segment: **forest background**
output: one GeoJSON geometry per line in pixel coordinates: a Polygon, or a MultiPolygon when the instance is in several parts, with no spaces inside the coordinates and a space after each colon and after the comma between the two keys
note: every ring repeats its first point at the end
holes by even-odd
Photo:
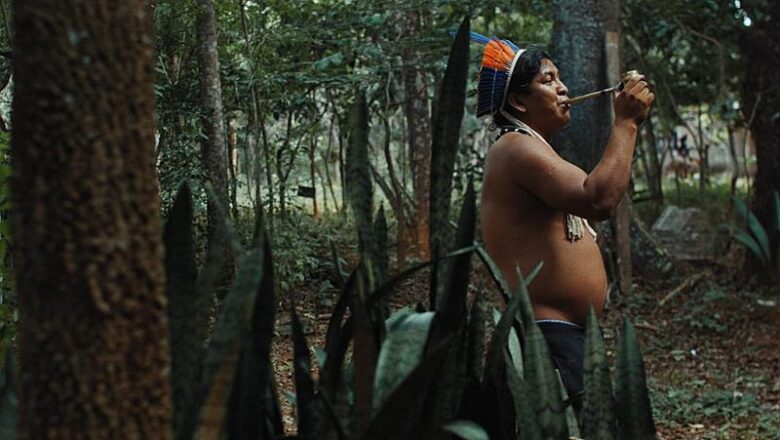
{"type": "MultiPolygon", "coordinates": [[[[335,307],[342,268],[357,265],[359,221],[349,207],[349,144],[354,136],[356,96],[365,95],[369,184],[377,189],[369,204],[387,213],[389,271],[393,273],[442,253],[431,230],[437,206],[431,207],[432,146],[436,144],[437,121],[454,110],[441,106],[441,90],[454,32],[466,15],[474,31],[548,48],[573,96],[612,85],[610,63],[646,73],[657,99],[639,137],[630,194],[616,220],[601,225],[602,245],[610,274],[612,301],[604,322],[607,339],[624,314],[640,327],[656,421],[662,438],[771,438],[780,432],[780,342],[778,338],[778,191],[780,187],[780,149],[778,145],[778,2],[766,1],[569,1],[325,0],[263,1],[241,0],[155,0],[150,7],[154,22],[155,176],[151,176],[160,200],[159,219],[167,219],[183,181],[192,187],[197,265],[202,266],[212,248],[224,255],[213,303],[218,308],[235,276],[238,249],[251,247],[261,211],[274,259],[278,309],[287,310],[296,303],[312,347],[323,346],[326,313],[335,307]],[[223,240],[225,218],[237,244],[223,240]],[[679,221],[652,227],[664,214],[679,221]],[[618,35],[610,56],[606,34],[618,35]]],[[[19,34],[20,13],[61,15],[67,3],[1,1],[0,76],[0,178],[26,173],[10,150],[18,115],[11,112],[21,78],[14,77],[12,63],[27,56],[21,49],[35,37],[19,34]]],[[[488,122],[475,118],[475,89],[480,50],[472,45],[462,125],[454,131],[455,149],[450,170],[452,201],[447,200],[443,230],[458,219],[454,207],[462,205],[471,178],[479,190],[484,156],[494,136],[488,122]]],[[[15,273],[28,265],[10,238],[15,206],[36,196],[19,185],[15,194],[3,183],[0,234],[5,264],[0,275],[0,335],[4,353],[17,350],[22,303],[15,273]]],[[[575,106],[573,123],[554,142],[563,156],[588,170],[597,162],[609,127],[608,99],[575,106]]],[[[278,387],[292,390],[291,320],[278,312],[273,349],[278,387]]],[[[427,302],[427,277],[422,273],[408,279],[390,306],[427,302]]],[[[294,399],[282,399],[288,430],[292,429],[294,399]]],[[[73,43],[85,37],[76,32],[64,35],[73,43]]],[[[472,292],[484,274],[472,274],[472,292]]]]}

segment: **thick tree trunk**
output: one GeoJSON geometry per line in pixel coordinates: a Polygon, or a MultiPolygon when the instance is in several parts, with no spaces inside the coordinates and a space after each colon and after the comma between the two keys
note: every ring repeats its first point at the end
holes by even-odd
{"type": "MultiPolygon", "coordinates": [[[[586,0],[582,1],[556,0],[554,4],[553,55],[572,96],[613,86],[619,81],[620,70],[619,49],[619,0],[586,0]]],[[[602,156],[611,131],[613,117],[611,100],[605,97],[582,104],[572,111],[572,118],[569,124],[554,140],[554,144],[563,157],[590,173],[602,156]]],[[[623,294],[630,294],[632,283],[632,269],[629,231],[631,210],[628,196],[623,197],[611,222],[613,230],[612,254],[616,256],[617,280],[623,294]]]]}
{"type": "Polygon", "coordinates": [[[748,11],[752,17],[762,16],[760,20],[756,19],[752,27],[744,28],[740,41],[740,48],[747,79],[743,84],[743,103],[742,108],[755,142],[757,165],[757,172],[755,178],[755,190],[752,207],[762,224],[768,224],[771,218],[772,196],[774,191],[780,191],[780,125],[775,117],[780,106],[780,44],[780,28],[777,24],[780,17],[780,2],[770,2],[762,11],[748,11]]]}
{"type": "MultiPolygon", "coordinates": [[[[431,129],[429,103],[427,88],[423,74],[413,65],[415,48],[411,47],[404,54],[403,82],[405,91],[405,107],[410,163],[412,171],[416,218],[417,255],[421,258],[426,259],[430,257],[429,223],[431,146],[431,129]]],[[[406,13],[406,35],[417,35],[420,31],[420,18],[417,10],[411,10],[406,13]]]]}
{"type": "Polygon", "coordinates": [[[216,198],[209,197],[207,205],[208,224],[207,229],[208,247],[221,246],[224,259],[218,290],[218,297],[223,297],[234,276],[234,257],[227,241],[219,239],[218,229],[221,221],[220,206],[228,212],[229,204],[227,182],[227,170],[225,156],[226,147],[225,132],[217,41],[217,32],[215,12],[213,0],[198,0],[197,5],[198,9],[197,28],[200,93],[202,112],[201,122],[205,136],[201,146],[201,161],[208,182],[212,185],[216,198]]]}
{"type": "MultiPolygon", "coordinates": [[[[569,89],[569,96],[575,96],[615,85],[607,83],[606,60],[604,38],[606,30],[617,30],[617,16],[619,5],[617,0],[555,0],[553,10],[553,36],[551,53],[564,81],[569,89]],[[607,28],[607,21],[613,22],[612,29],[607,28]]],[[[597,99],[588,101],[573,108],[571,121],[554,139],[552,143],[561,156],[590,173],[602,155],[611,130],[611,101],[607,96],[597,99]]]]}
{"type": "Polygon", "coordinates": [[[17,81],[14,99],[12,152],[14,164],[12,184],[15,266],[20,304],[19,340],[22,388],[20,430],[21,438],[104,438],[108,439],[171,438],[171,406],[161,224],[154,149],[154,40],[151,12],[148,1],[70,0],[15,0],[14,4],[14,75],[17,81]]]}

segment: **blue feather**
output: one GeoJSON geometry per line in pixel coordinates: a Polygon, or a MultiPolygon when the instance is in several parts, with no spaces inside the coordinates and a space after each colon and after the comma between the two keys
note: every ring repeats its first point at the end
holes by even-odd
{"type": "Polygon", "coordinates": [[[512,48],[514,52],[517,52],[519,49],[520,48],[511,41],[507,39],[503,39],[502,41],[512,48]]]}
{"type": "Polygon", "coordinates": [[[509,75],[503,71],[490,68],[483,68],[480,72],[478,84],[478,99],[477,116],[479,117],[496,112],[502,103],[504,90],[509,79],[509,75]]]}
{"type": "Polygon", "coordinates": [[[491,39],[485,36],[473,31],[470,32],[470,37],[472,41],[476,43],[485,45],[491,41],[491,39]]]}

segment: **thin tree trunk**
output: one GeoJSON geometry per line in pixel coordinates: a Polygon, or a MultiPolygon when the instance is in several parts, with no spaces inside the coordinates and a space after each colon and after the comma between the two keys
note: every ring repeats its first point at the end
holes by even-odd
{"type": "Polygon", "coordinates": [[[161,221],[154,148],[154,36],[149,2],[133,0],[118,3],[107,0],[15,0],[14,5],[14,77],[17,81],[13,105],[12,186],[15,268],[20,310],[18,342],[21,365],[20,438],[171,439],[171,401],[161,221]]]}
{"type": "Polygon", "coordinates": [[[230,196],[230,204],[232,211],[233,220],[238,223],[239,217],[239,213],[237,199],[238,181],[238,135],[236,126],[237,122],[234,117],[230,117],[228,124],[228,149],[230,161],[229,162],[230,196]]]}
{"type": "Polygon", "coordinates": [[[332,198],[335,210],[338,211],[339,209],[339,205],[335,193],[333,186],[333,180],[331,176],[330,167],[330,159],[332,151],[333,138],[333,134],[335,123],[336,116],[335,117],[335,112],[331,120],[328,136],[328,142],[325,154],[322,158],[323,160],[325,170],[325,174],[327,181],[327,186],[332,198]]]}
{"type": "Polygon", "coordinates": [[[732,204],[731,197],[735,196],[740,171],[739,162],[737,154],[733,128],[730,123],[727,126],[729,154],[733,167],[731,180],[730,181],[730,191],[729,206],[731,209],[732,204]]]}
{"type": "MultiPolygon", "coordinates": [[[[618,205],[612,222],[615,233],[615,254],[617,258],[618,280],[620,290],[625,296],[632,292],[633,279],[630,228],[632,208],[629,189],[629,193],[625,194],[618,205]]],[[[606,28],[611,29],[605,33],[605,51],[607,66],[607,82],[614,85],[620,81],[619,37],[619,23],[616,16],[606,24],[606,28]]],[[[615,116],[610,111],[611,119],[615,116]]]]}
{"type": "Polygon", "coordinates": [[[662,166],[661,161],[659,161],[657,150],[657,141],[651,117],[647,119],[645,127],[645,132],[647,139],[647,150],[649,169],[650,172],[648,176],[652,196],[659,207],[663,202],[662,179],[662,166]]]}
{"type": "MultiPolygon", "coordinates": [[[[269,208],[268,225],[270,235],[273,236],[274,224],[274,198],[273,175],[273,171],[271,149],[264,119],[260,113],[260,129],[262,137],[263,153],[265,164],[266,183],[268,190],[268,200],[269,208]]],[[[259,182],[257,182],[258,192],[258,198],[259,196],[259,182]]]]}
{"type": "Polygon", "coordinates": [[[224,256],[224,262],[220,272],[220,280],[218,290],[218,297],[223,298],[234,276],[234,257],[227,240],[217,241],[217,230],[221,221],[220,206],[227,210],[229,203],[226,176],[226,166],[225,155],[226,147],[221,85],[217,43],[217,31],[214,5],[212,0],[198,0],[197,28],[200,94],[202,113],[201,121],[205,137],[201,145],[201,159],[206,178],[213,188],[216,199],[209,197],[207,204],[208,225],[207,229],[208,247],[219,246],[224,256]]]}
{"type": "Polygon", "coordinates": [[[318,217],[319,215],[317,200],[315,167],[316,135],[313,132],[310,139],[309,157],[310,167],[310,181],[311,185],[314,190],[313,205],[313,213],[314,217],[318,217]]]}
{"type": "MultiPolygon", "coordinates": [[[[422,73],[413,66],[415,48],[411,47],[404,52],[403,80],[405,92],[405,109],[410,163],[410,167],[412,171],[416,218],[417,255],[421,258],[426,259],[430,257],[429,219],[430,193],[431,139],[431,129],[427,87],[422,73]]],[[[405,26],[407,35],[417,35],[420,31],[420,18],[419,13],[415,8],[406,13],[405,26]]],[[[406,226],[399,224],[399,230],[406,226]]]]}

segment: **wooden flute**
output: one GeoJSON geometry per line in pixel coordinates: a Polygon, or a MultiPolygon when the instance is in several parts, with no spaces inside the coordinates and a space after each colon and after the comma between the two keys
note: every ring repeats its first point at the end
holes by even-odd
{"type": "Polygon", "coordinates": [[[636,70],[632,70],[627,72],[622,76],[623,80],[615,86],[572,98],[564,102],[564,104],[573,105],[594,98],[617,91],[621,91],[624,87],[624,83],[628,81],[632,77],[639,74],[636,70]]]}

